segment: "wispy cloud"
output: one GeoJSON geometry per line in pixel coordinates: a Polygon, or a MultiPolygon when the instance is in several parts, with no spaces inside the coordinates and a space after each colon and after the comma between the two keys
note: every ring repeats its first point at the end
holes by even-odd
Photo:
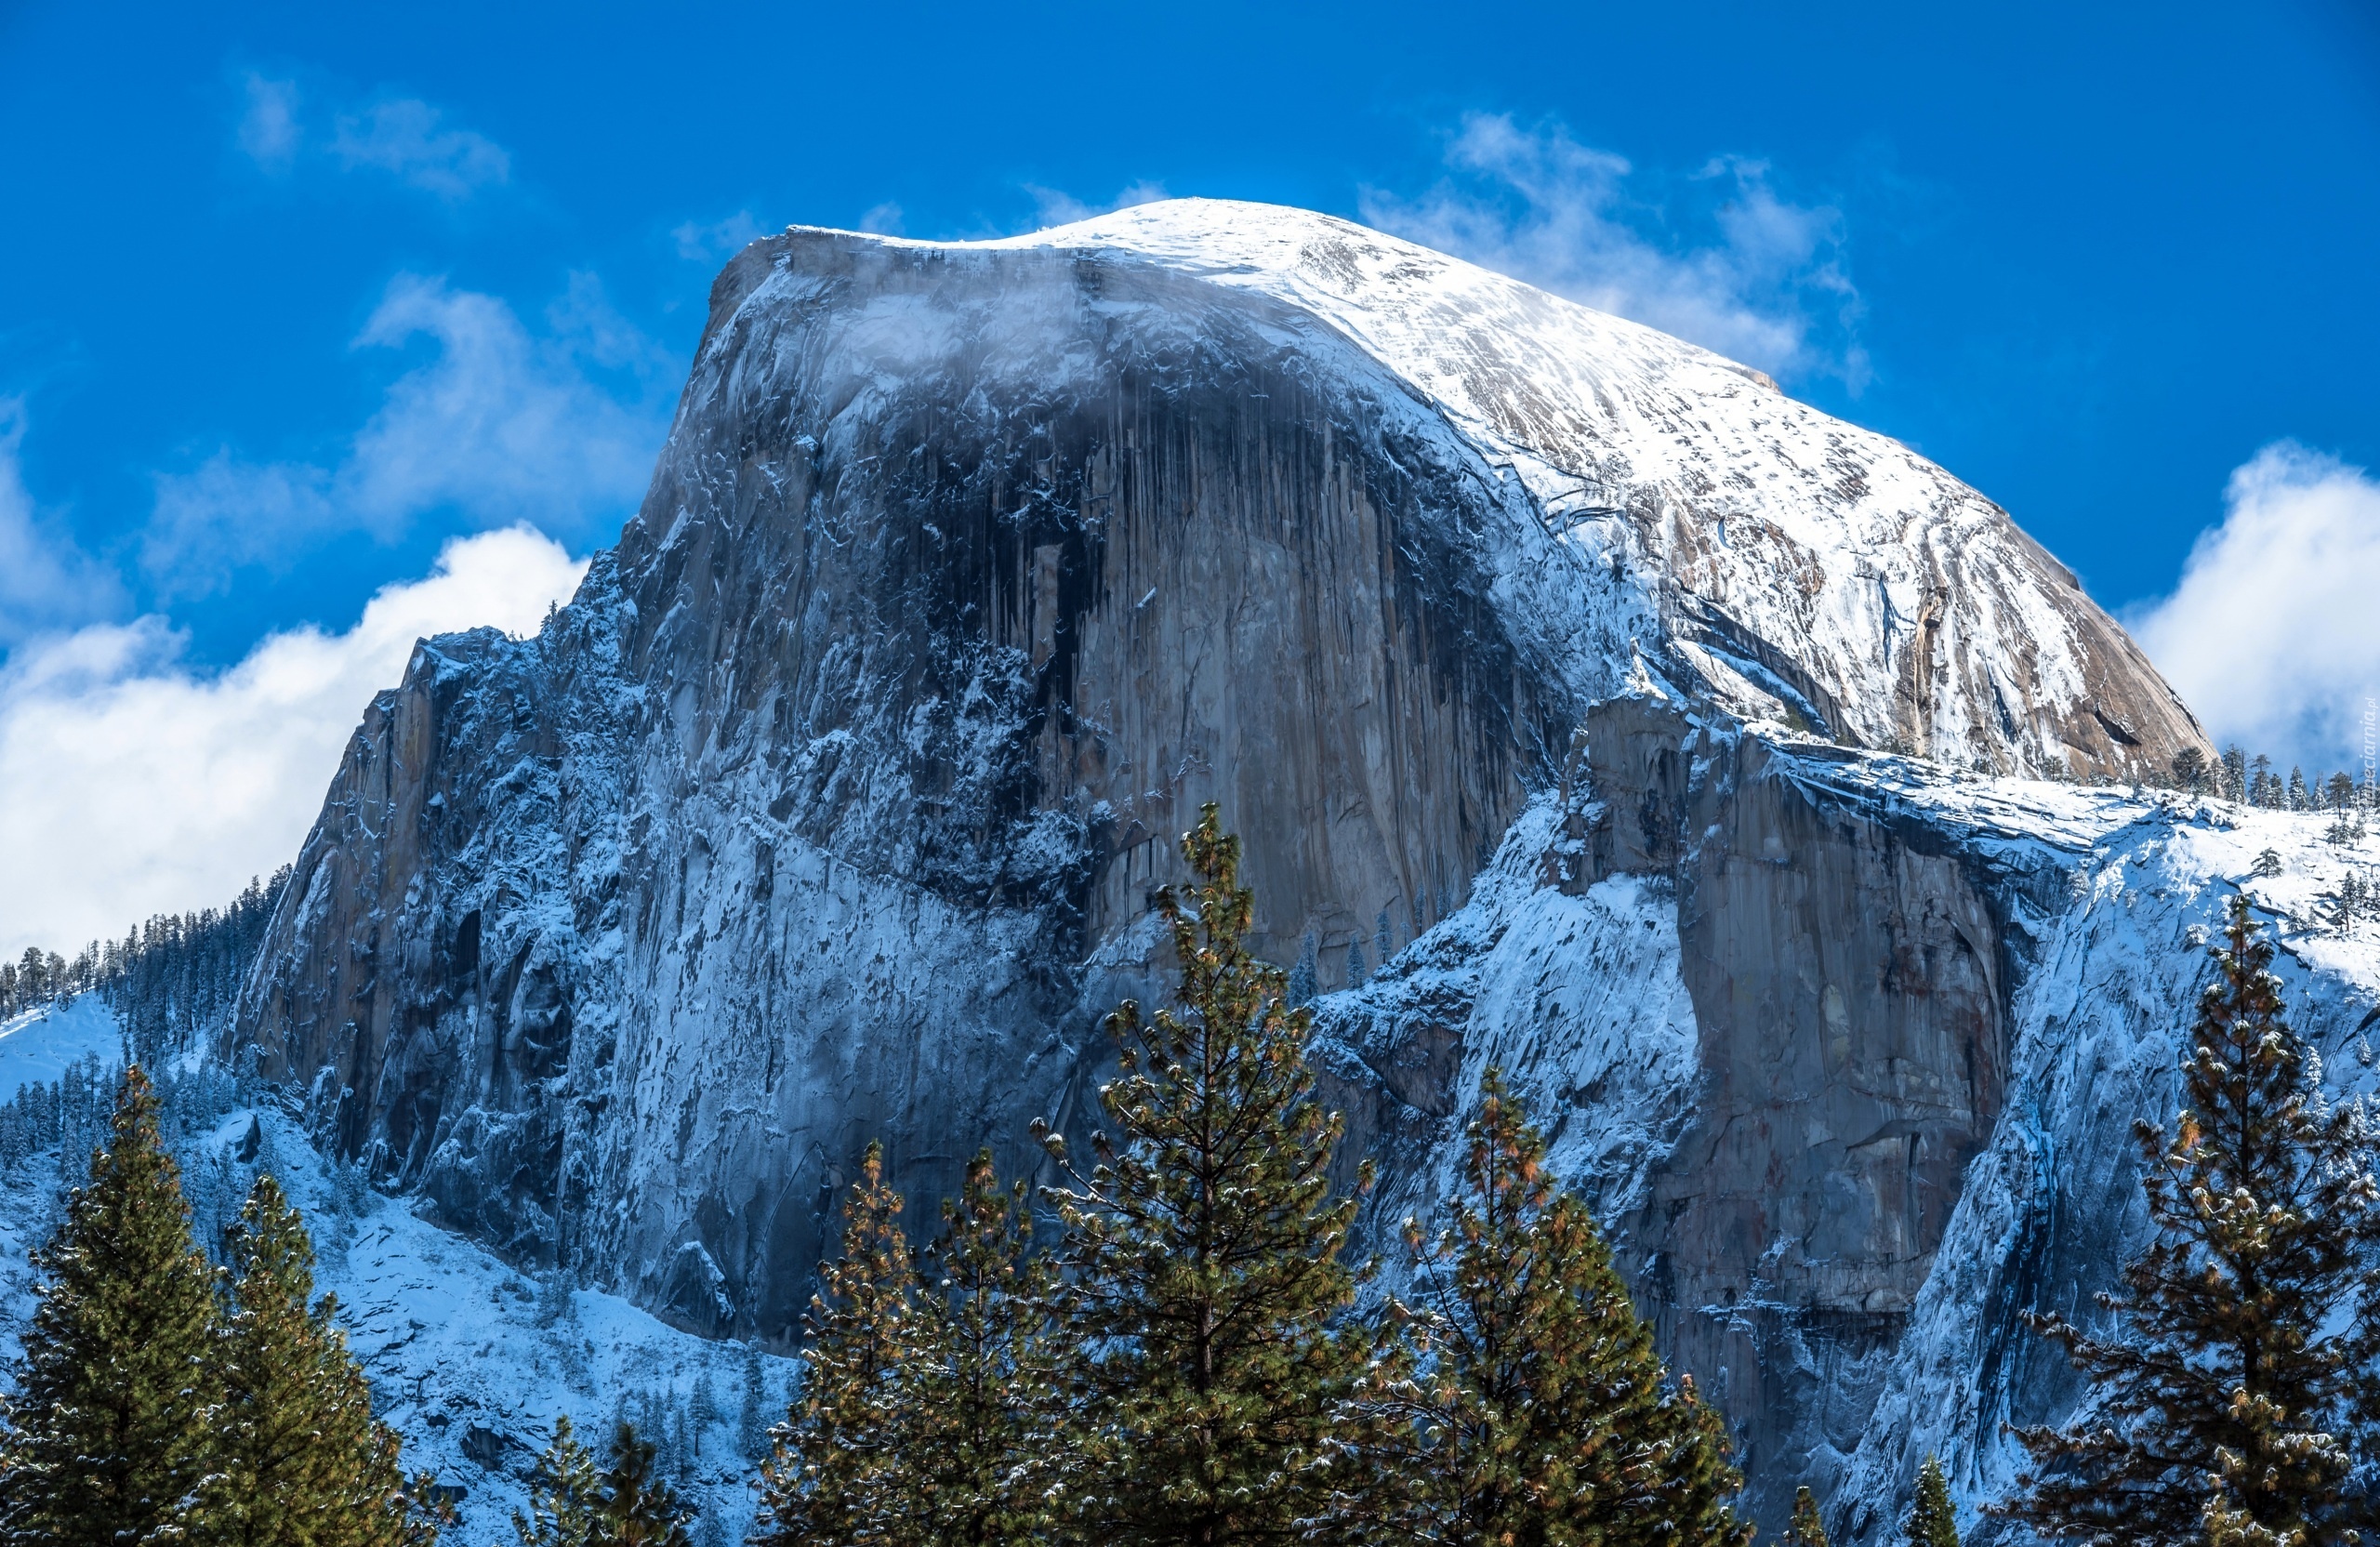
{"type": "Polygon", "coordinates": [[[271,79],[252,71],[245,76],[243,90],[246,106],[236,133],[239,148],[260,166],[272,171],[284,171],[294,163],[302,138],[298,123],[299,93],[295,81],[271,79]]]}
{"type": "Polygon", "coordinates": [[[68,951],[91,938],[111,936],[155,912],[220,905],[249,879],[296,854],[346,739],[373,694],[399,681],[416,637],[483,625],[530,633],[551,602],[568,599],[586,565],[528,529],[508,529],[449,543],[429,577],[382,589],[344,633],[302,629],[267,637],[232,668],[210,676],[181,661],[181,640],[161,617],[86,627],[22,647],[0,672],[0,852],[9,855],[9,885],[0,889],[0,956],[34,945],[68,951]]]}
{"type": "Polygon", "coordinates": [[[251,462],[221,450],[191,470],[158,476],[153,515],[141,538],[139,562],[164,597],[202,595],[220,588],[241,566],[283,564],[331,536],[356,530],[392,539],[423,513],[446,508],[483,526],[522,522],[583,537],[596,518],[625,514],[641,494],[665,428],[666,389],[677,368],[665,350],[611,309],[594,277],[580,274],[545,314],[543,334],[534,334],[503,300],[420,275],[394,280],[355,342],[357,349],[395,349],[425,337],[436,344],[435,357],[399,377],[335,465],[251,462]]]}
{"type": "Polygon", "coordinates": [[[2373,628],[2374,597],[2380,597],[2380,484],[2365,470],[2289,442],[2268,446],[2230,476],[2224,522],[2200,535],[2172,595],[2131,613],[2127,620],[2149,654],[2220,741],[2234,740],[2313,774],[2359,761],[2365,697],[2380,694],[2380,631],[2373,628]]]}
{"type": "Polygon", "coordinates": [[[904,234],[904,209],[899,204],[888,201],[872,206],[862,215],[857,229],[863,231],[876,234],[896,236],[904,234]]]}
{"type": "Polygon", "coordinates": [[[398,98],[377,102],[357,112],[338,116],[329,152],[348,168],[373,167],[390,173],[405,183],[450,200],[461,200],[481,188],[503,184],[509,178],[509,156],[499,145],[474,131],[446,126],[440,111],[418,99],[398,98]]]}
{"type": "Polygon", "coordinates": [[[37,509],[23,478],[20,450],[27,419],[22,399],[0,399],[0,653],[39,631],[80,624],[119,613],[125,598],[113,574],[83,552],[63,529],[63,523],[48,519],[37,509]]]}
{"type": "Polygon", "coordinates": [[[1126,186],[1110,200],[1098,203],[1086,202],[1063,191],[1030,183],[1023,186],[1036,203],[1036,224],[1038,229],[1068,224],[1122,208],[1160,201],[1170,196],[1161,183],[1144,179],[1126,186]]]}
{"type": "Polygon", "coordinates": [[[1559,124],[1523,129],[1507,114],[1472,114],[1448,143],[1448,177],[1419,198],[1367,190],[1360,204],[1367,221],[1596,308],[1642,322],[1779,376],[1819,374],[1840,377],[1857,393],[1871,373],[1858,340],[1861,300],[1844,268],[1843,218],[1834,207],[1793,204],[1776,192],[1767,163],[1723,156],[1648,194],[1645,178],[1622,155],[1580,143],[1559,124]]]}
{"type": "Polygon", "coordinates": [[[748,210],[740,209],[723,219],[708,223],[689,220],[675,228],[671,233],[681,257],[690,261],[715,262],[735,253],[763,233],[761,226],[748,210]]]}
{"type": "Polygon", "coordinates": [[[389,96],[331,109],[327,130],[306,115],[304,95],[296,80],[271,77],[251,71],[242,80],[243,109],[234,135],[239,150],[261,168],[273,173],[287,173],[311,155],[348,172],[365,170],[387,174],[403,184],[455,204],[510,180],[510,156],[501,145],[477,131],[451,124],[443,111],[418,98],[389,96]]]}

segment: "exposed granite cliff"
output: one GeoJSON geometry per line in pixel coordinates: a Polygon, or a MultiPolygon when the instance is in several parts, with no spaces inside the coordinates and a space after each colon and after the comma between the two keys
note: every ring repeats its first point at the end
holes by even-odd
{"type": "Polygon", "coordinates": [[[1991,505],[1898,446],[1819,416],[1716,357],[1336,220],[1187,201],[1013,243],[937,245],[803,230],[754,245],[727,268],[672,435],[641,512],[538,638],[430,641],[351,742],[232,1033],[307,1096],[314,1131],[520,1263],[559,1258],[706,1334],[791,1338],[849,1167],[878,1135],[921,1223],[979,1143],[1021,1165],[1026,1119],[1076,1109],[1101,1006],[1151,974],[1145,892],[1172,873],[1171,837],[1210,798],[1248,840],[1264,949],[1339,990],[1394,953],[1392,972],[1326,1002],[1337,1088],[1391,1172],[1382,1205],[1427,1197],[1483,1062],[1512,1062],[1563,1130],[1559,1154],[1613,1222],[1672,1352],[1723,1394],[1768,1504],[1815,1453],[1854,1454],[1977,1155],[2003,1116],[2029,917],[2073,858],[1983,859],[1971,823],[1823,775],[1889,746],[1978,771],[2129,775],[2205,738],[2118,628],[1991,505]],[[1513,916],[1541,924],[1529,970],[1577,990],[1483,1024],[1478,996],[1513,916]]]}

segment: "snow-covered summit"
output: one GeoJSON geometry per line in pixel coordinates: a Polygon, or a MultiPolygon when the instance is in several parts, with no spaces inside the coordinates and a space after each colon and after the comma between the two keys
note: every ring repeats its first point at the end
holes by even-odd
{"type": "Polygon", "coordinates": [[[1588,567],[1633,578],[1688,677],[1731,709],[1870,747],[1902,747],[1961,766],[2068,775],[2159,766],[2204,734],[2127,637],[1995,504],[1904,445],[1793,401],[1764,375],[1691,344],[1345,219],[1282,205],[1183,198],[1144,205],[1020,237],[952,245],[837,235],[904,248],[992,254],[1048,250],[1110,263],[1132,260],[1284,304],[1322,322],[1388,369],[1501,476],[1515,477],[1554,540],[1588,567]]]}

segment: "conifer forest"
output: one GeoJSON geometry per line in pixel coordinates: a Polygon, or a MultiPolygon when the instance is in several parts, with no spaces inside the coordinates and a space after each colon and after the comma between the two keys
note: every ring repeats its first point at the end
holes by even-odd
{"type": "MultiPolygon", "coordinates": [[[[1662,1359],[1593,1216],[1547,1168],[1541,1130],[1494,1068],[1482,1080],[1445,1210],[1360,1253],[1350,1237],[1372,1170],[1333,1170],[1346,1120],[1316,1101],[1309,1011],[1285,970],[1250,957],[1242,851],[1210,806],[1181,849],[1192,883],[1157,894],[1178,979],[1164,1006],[1123,1002],[1106,1020],[1117,1071],[1081,1134],[1032,1125],[1049,1181],[1002,1177],[982,1151],[931,1236],[911,1238],[874,1145],[839,1203],[840,1239],[804,1319],[798,1377],[772,1413],[757,1380],[745,1395],[756,1544],[1183,1543],[1748,1544],[1727,1426],[1662,1359]]],[[[255,1076],[185,1059],[191,1035],[229,995],[281,878],[218,914],[165,920],[67,965],[27,959],[7,982],[21,996],[109,998],[135,1055],[117,1077],[92,1060],[0,1108],[0,1167],[62,1166],[56,1223],[33,1256],[40,1298],[0,1410],[0,1537],[11,1542],[431,1543],[455,1527],[449,1488],[407,1464],[347,1339],[337,1297],[314,1293],[316,1238],[364,1189],[350,1167],[329,1219],[304,1220],[266,1165],[239,1197],[231,1172],[178,1165],[178,1141],[266,1098],[255,1076]]],[[[2071,1424],[2017,1433],[2035,1467],[1981,1511],[2056,1542],[2344,1544],[2380,1526],[2372,1443],[2380,1434],[2380,1184],[2366,1107],[2328,1100],[2271,972],[2276,951],[2244,896],[2233,896],[2192,1024],[2175,1030],[2186,1101],[2170,1124],[2139,1126],[2140,1184],[2156,1232],[2095,1317],[2030,1316],[2096,1400],[2071,1424]]],[[[694,1542],[704,1522],[672,1485],[669,1415],[622,1405],[603,1433],[556,1419],[531,1467],[530,1507],[513,1517],[520,1547],[694,1542]]],[[[1941,1466],[1925,1457],[1897,1532],[1914,1547],[1961,1540],[1941,1466]]],[[[1787,1540],[1827,1542],[1826,1502],[1800,1486],[1787,1540]]],[[[2226,758],[2243,796],[2287,790],[2250,760],[2226,758]]],[[[2367,806],[2343,783],[2333,820],[2359,826],[2367,806]]]]}

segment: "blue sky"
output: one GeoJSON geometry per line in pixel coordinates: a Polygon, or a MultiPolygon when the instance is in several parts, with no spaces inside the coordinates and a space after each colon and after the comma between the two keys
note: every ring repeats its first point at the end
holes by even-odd
{"type": "MultiPolygon", "coordinates": [[[[1778,6],[574,7],[0,4],[0,805],[41,779],[27,683],[48,708],[141,681],[222,703],[265,643],[310,626],[344,640],[375,593],[443,580],[458,600],[510,562],[548,589],[569,583],[561,553],[446,544],[525,522],[575,557],[609,540],[640,495],[719,262],[740,236],[796,220],[953,236],[1006,233],[1158,192],[1290,202],[1386,224],[1764,364],[1802,398],[1911,443],[2001,502],[2151,640],[2204,641],[2208,617],[2286,608],[2307,569],[2344,575],[2380,545],[2380,13],[2361,0],[2281,0],[2259,6],[1782,7],[1778,6]],[[2254,512],[2280,522],[2295,562],[2158,618],[2193,549],[2229,570],[2276,549],[2254,512]]],[[[2346,681],[2260,722],[2252,681],[2184,686],[2280,749],[2344,760],[2346,681]]],[[[2292,625],[2267,667],[2342,648],[2292,625]]],[[[319,789],[328,752],[304,742],[296,787],[319,789]]],[[[102,912],[172,893],[135,888],[85,902],[102,912]]]]}

